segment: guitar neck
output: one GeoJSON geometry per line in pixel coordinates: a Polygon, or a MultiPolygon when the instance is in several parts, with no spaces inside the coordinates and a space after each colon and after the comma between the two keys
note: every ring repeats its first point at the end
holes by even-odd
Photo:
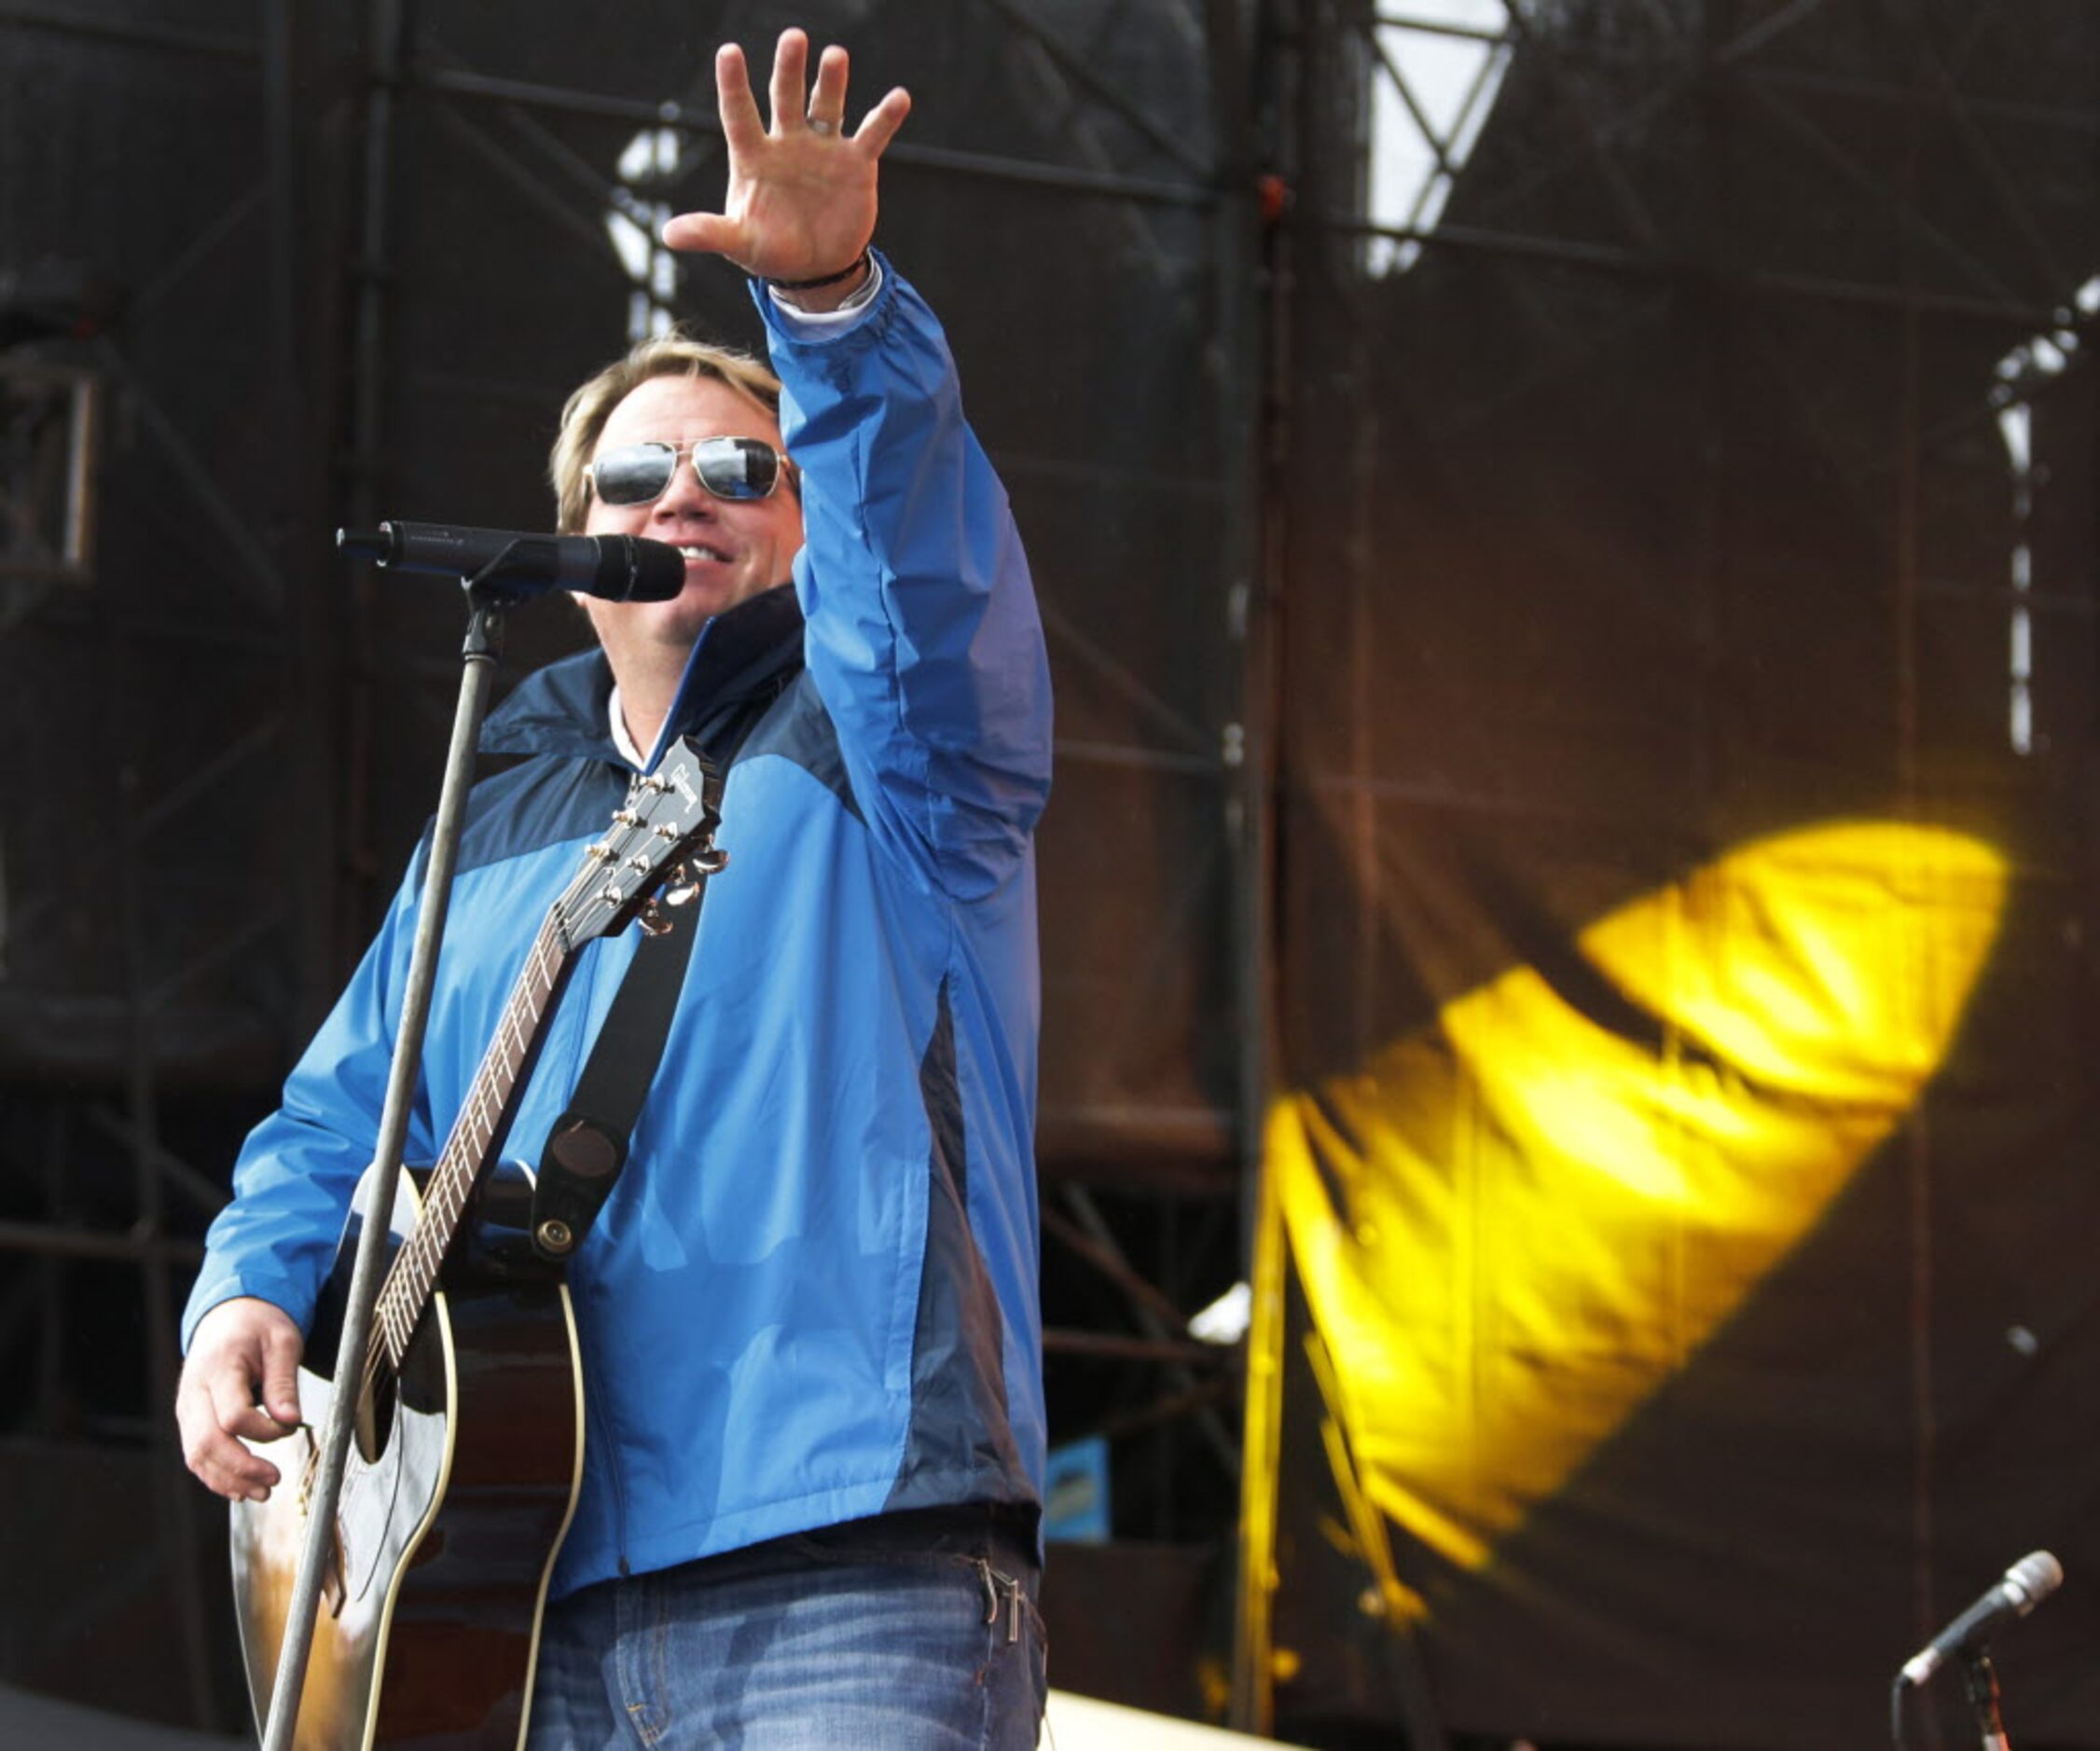
{"type": "Polygon", "coordinates": [[[506,1132],[517,1096],[537,1055],[557,997],[583,946],[654,909],[654,897],[672,870],[692,862],[682,889],[672,892],[668,903],[676,907],[698,891],[698,882],[727,861],[711,844],[722,796],[721,771],[691,742],[680,740],[655,773],[637,779],[600,841],[587,848],[582,866],[543,921],[440,1156],[425,1186],[414,1232],[398,1251],[380,1290],[366,1363],[368,1377],[383,1354],[398,1372],[473,1193],[506,1132]]]}
{"type": "Polygon", "coordinates": [[[544,1027],[578,952],[563,928],[560,905],[544,920],[450,1133],[421,1194],[421,1207],[413,1234],[394,1259],[375,1308],[373,1345],[383,1344],[392,1364],[398,1369],[477,1183],[506,1131],[513,1101],[542,1044],[544,1027]]]}

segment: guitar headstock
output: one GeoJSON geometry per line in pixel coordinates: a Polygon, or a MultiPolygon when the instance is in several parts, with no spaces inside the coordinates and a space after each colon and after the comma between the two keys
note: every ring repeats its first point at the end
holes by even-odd
{"type": "Polygon", "coordinates": [[[719,770],[690,740],[681,739],[670,750],[655,772],[638,783],[627,806],[615,811],[603,837],[587,850],[587,865],[557,905],[565,936],[573,946],[619,931],[653,903],[659,889],[674,882],[671,903],[689,898],[698,876],[718,870],[727,858],[712,845],[718,822],[723,783],[719,770]]]}

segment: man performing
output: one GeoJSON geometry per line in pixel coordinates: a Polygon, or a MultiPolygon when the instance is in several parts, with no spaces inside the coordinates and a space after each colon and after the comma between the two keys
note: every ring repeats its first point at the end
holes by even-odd
{"type": "MultiPolygon", "coordinates": [[[[847,54],[826,48],[806,99],[808,40],[789,30],[776,49],[767,130],[736,48],[716,58],[730,176],[723,213],[672,220],[670,246],[719,255],[753,278],[779,379],[742,356],[676,338],[645,343],[572,396],[552,459],[562,531],[648,535],[686,555],[684,592],[668,603],[587,603],[601,649],[532,676],[490,718],[484,748],[531,756],[474,793],[408,1151],[427,1160],[470,1085],[540,917],[630,786],[678,737],[739,740],[716,841],[731,861],[708,887],[685,980],[624,1172],[570,1266],[587,1416],[584,1484],[551,1585],[530,1726],[532,1747],[1033,1745],[1044,1693],[1035,1579],[1043,1441],[1032,1137],[1038,999],[1031,833],[1048,789],[1051,712],[1040,621],[1004,494],[963,419],[946,343],[926,305],[870,247],[879,158],[910,105],[898,90],[846,131],[847,54]]],[[[419,900],[415,869],[352,982],[243,1151],[187,1309],[177,1413],[191,1470],[226,1497],[263,1500],[283,1474],[236,1437],[269,1442],[300,1422],[294,1372],[354,1182],[372,1154],[419,900]]],[[[583,950],[504,1152],[536,1162],[636,947],[633,930],[583,950]]]]}

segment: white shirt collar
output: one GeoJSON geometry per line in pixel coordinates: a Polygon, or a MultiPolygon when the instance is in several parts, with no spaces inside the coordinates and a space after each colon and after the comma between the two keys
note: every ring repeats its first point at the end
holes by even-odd
{"type": "Polygon", "coordinates": [[[644,767],[644,755],[635,745],[625,724],[618,686],[615,684],[611,690],[608,707],[611,738],[617,752],[638,772],[644,767]]]}

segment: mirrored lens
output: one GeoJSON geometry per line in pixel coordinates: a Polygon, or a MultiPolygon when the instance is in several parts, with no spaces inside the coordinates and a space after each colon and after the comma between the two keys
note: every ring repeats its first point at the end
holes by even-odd
{"type": "Polygon", "coordinates": [[[698,441],[693,451],[694,466],[704,487],[717,497],[732,500],[759,500],[769,496],[779,485],[780,455],[769,444],[753,438],[721,437],[698,441]]]}
{"type": "Polygon", "coordinates": [[[669,486],[677,460],[677,451],[669,444],[651,442],[616,448],[601,454],[591,465],[592,485],[601,502],[608,505],[626,506],[653,503],[669,486]]]}

